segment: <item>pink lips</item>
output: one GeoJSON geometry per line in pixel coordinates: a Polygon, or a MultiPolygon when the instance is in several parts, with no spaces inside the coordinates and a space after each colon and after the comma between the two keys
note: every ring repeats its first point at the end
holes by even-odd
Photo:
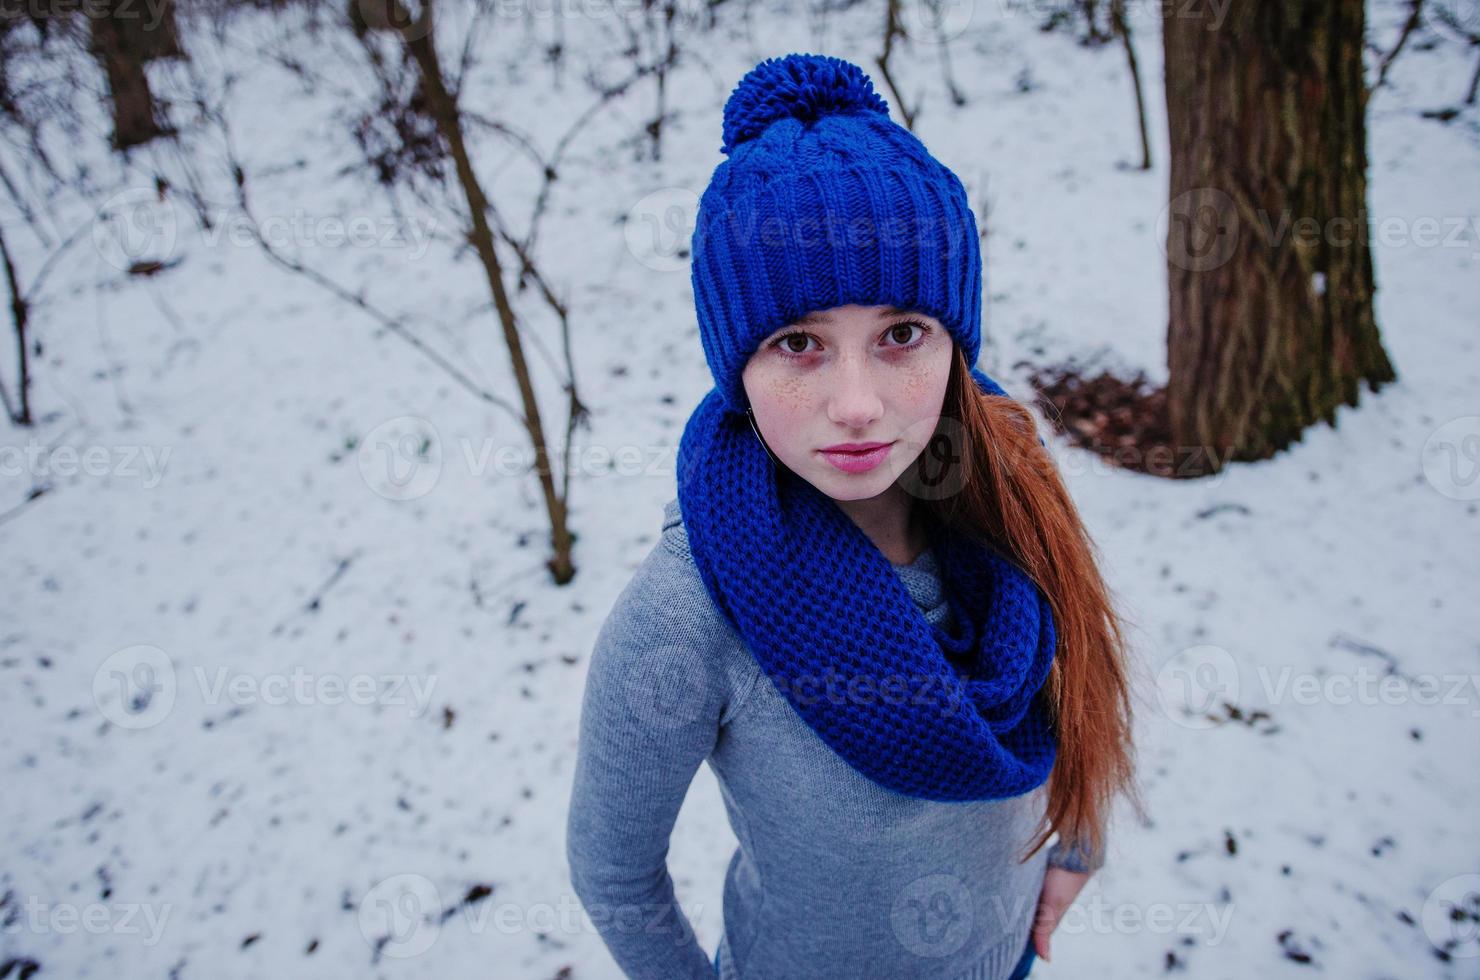
{"type": "Polygon", "coordinates": [[[884,461],[894,443],[865,442],[861,443],[841,443],[818,450],[830,463],[839,469],[851,473],[861,473],[872,469],[884,461]]]}

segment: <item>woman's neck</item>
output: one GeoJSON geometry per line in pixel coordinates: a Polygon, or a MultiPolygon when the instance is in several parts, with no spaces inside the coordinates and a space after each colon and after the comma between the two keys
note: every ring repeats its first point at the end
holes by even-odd
{"type": "Polygon", "coordinates": [[[895,483],[876,497],[857,500],[834,500],[838,507],[846,513],[892,564],[901,565],[913,563],[928,546],[928,540],[921,523],[917,518],[914,499],[895,483]]]}

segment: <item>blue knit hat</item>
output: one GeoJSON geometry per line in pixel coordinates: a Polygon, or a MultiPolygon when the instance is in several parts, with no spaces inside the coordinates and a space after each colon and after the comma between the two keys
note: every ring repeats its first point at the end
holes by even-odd
{"type": "Polygon", "coordinates": [[[974,367],[979,353],[982,279],[979,236],[964,186],[953,172],[931,156],[918,138],[888,117],[888,105],[859,66],[835,57],[795,53],[762,61],[742,78],[724,106],[722,153],[729,157],[717,166],[701,199],[691,245],[691,278],[705,356],[727,407],[742,412],[749,406],[740,377],[745,364],[766,336],[809,312],[847,304],[888,305],[919,311],[940,320],[974,367]]]}

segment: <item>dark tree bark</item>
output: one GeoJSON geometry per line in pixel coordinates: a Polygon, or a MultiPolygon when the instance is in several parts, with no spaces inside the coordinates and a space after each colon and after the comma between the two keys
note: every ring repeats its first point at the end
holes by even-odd
{"type": "Polygon", "coordinates": [[[1111,0],[1110,13],[1113,32],[1122,39],[1126,55],[1137,108],[1139,137],[1143,155],[1140,169],[1149,170],[1152,164],[1145,104],[1138,61],[1130,27],[1125,15],[1125,0],[1111,0]]]}
{"type": "Polygon", "coordinates": [[[89,18],[92,50],[107,78],[114,119],[113,146],[120,150],[145,143],[169,132],[156,115],[156,105],[145,70],[146,62],[159,58],[183,57],[172,3],[166,0],[150,4],[104,0],[98,5],[97,13],[89,18]]]}
{"type": "Polygon", "coordinates": [[[1379,336],[1373,309],[1374,281],[1366,206],[1366,86],[1363,71],[1364,8],[1361,0],[1291,0],[1279,3],[1238,2],[1228,5],[1219,23],[1212,4],[1164,5],[1165,82],[1171,151],[1167,247],[1170,298],[1168,403],[1174,444],[1211,454],[1210,469],[1232,459],[1260,460],[1299,440],[1304,429],[1322,419],[1333,425],[1338,404],[1357,405],[1360,381],[1374,391],[1396,376],[1379,336]]]}
{"type": "Polygon", "coordinates": [[[13,404],[8,392],[0,380],[0,399],[8,416],[15,425],[30,426],[34,423],[31,410],[30,397],[31,378],[28,345],[29,304],[21,287],[17,270],[5,241],[3,231],[0,231],[0,263],[3,267],[10,298],[10,307],[15,335],[17,351],[18,398],[13,404]]]}

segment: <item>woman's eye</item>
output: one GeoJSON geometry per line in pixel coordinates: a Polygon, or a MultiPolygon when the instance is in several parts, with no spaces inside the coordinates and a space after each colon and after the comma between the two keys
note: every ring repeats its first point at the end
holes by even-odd
{"type": "Polygon", "coordinates": [[[927,325],[914,321],[910,321],[893,325],[888,332],[888,336],[897,342],[894,346],[909,346],[914,339],[911,333],[915,330],[921,331],[921,337],[928,331],[927,325]]]}
{"type": "Polygon", "coordinates": [[[774,342],[783,352],[794,355],[802,354],[807,352],[807,346],[811,339],[810,335],[800,332],[796,332],[783,335],[774,342]]]}

